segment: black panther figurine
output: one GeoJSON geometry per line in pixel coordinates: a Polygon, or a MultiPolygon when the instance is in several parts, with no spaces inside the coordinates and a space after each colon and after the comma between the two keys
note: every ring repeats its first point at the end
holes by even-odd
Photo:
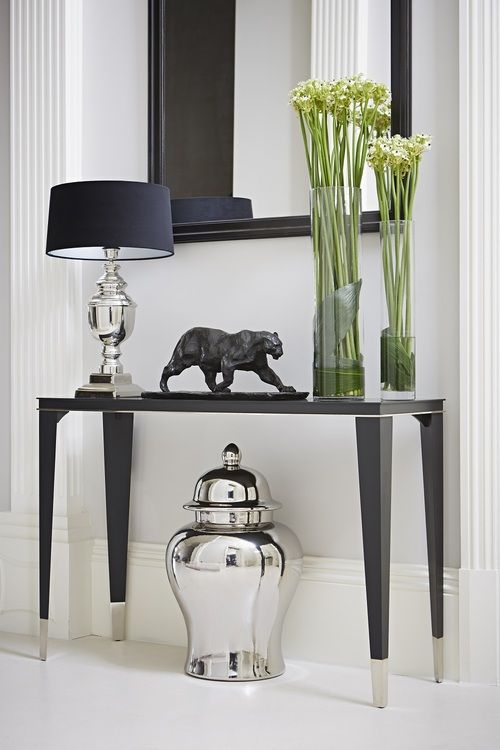
{"type": "Polygon", "coordinates": [[[187,331],[180,339],[175,348],[169,363],[164,367],[160,384],[162,392],[168,392],[168,381],[170,377],[177,375],[193,365],[199,366],[205,377],[206,384],[212,392],[229,392],[229,387],[233,382],[235,370],[253,371],[266,383],[276,387],[281,392],[295,393],[293,386],[285,386],[275,372],[268,366],[267,355],[277,359],[283,355],[282,343],[276,332],[243,330],[233,334],[228,333],[222,330],[202,327],[196,327],[187,331]],[[216,375],[222,373],[222,381],[216,384],[216,375]]]}

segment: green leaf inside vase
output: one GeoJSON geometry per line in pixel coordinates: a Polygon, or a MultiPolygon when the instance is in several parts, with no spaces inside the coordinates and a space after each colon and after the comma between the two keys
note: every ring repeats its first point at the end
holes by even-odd
{"type": "Polygon", "coordinates": [[[382,331],[381,340],[381,379],[384,390],[407,392],[413,391],[415,387],[415,366],[414,337],[394,336],[390,329],[386,328],[382,331]]]}
{"type": "Polygon", "coordinates": [[[320,331],[324,343],[332,342],[332,354],[344,339],[352,326],[355,320],[359,307],[359,300],[362,281],[361,279],[335,290],[332,294],[326,296],[318,308],[316,326],[316,330],[320,331]]]}

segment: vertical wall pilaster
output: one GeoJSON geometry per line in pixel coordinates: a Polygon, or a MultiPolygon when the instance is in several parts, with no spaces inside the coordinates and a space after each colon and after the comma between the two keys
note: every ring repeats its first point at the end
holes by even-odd
{"type": "Polygon", "coordinates": [[[460,584],[461,678],[476,682],[500,683],[499,545],[500,535],[499,500],[500,432],[500,267],[498,253],[500,242],[499,193],[500,149],[500,11],[497,0],[460,0],[460,163],[461,379],[461,561],[460,584]]]}
{"type": "MultiPolygon", "coordinates": [[[[37,432],[36,395],[71,395],[82,378],[82,313],[81,268],[78,262],[51,259],[44,255],[47,212],[50,186],[79,178],[81,173],[82,15],[81,0],[14,0],[11,5],[11,232],[12,408],[11,424],[12,430],[12,512],[31,513],[37,511],[37,432]]],[[[80,510],[80,479],[79,475],[81,430],[78,419],[60,427],[64,438],[58,446],[58,473],[55,512],[63,515],[80,510]]]]}
{"type": "Polygon", "coordinates": [[[367,24],[367,0],[312,0],[311,49],[311,78],[330,79],[345,76],[360,72],[366,72],[367,66],[368,33],[367,24]]]}
{"type": "MultiPolygon", "coordinates": [[[[82,380],[83,312],[80,263],[49,258],[44,255],[49,188],[57,183],[81,179],[82,80],[82,0],[11,0],[10,12],[11,86],[11,503],[11,512],[0,513],[0,629],[35,634],[38,628],[38,452],[37,396],[71,395],[82,380]]],[[[89,634],[91,614],[90,577],[91,542],[89,521],[81,506],[82,425],[77,415],[68,415],[60,426],[57,457],[50,622],[50,634],[61,638],[89,634]]]]}

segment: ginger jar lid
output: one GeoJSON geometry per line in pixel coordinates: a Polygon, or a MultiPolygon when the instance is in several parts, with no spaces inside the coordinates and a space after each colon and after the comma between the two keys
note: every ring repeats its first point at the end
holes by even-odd
{"type": "Polygon", "coordinates": [[[211,470],[202,475],[195,486],[193,501],[183,507],[193,510],[207,509],[214,510],[242,509],[274,510],[280,508],[281,504],[272,499],[269,487],[265,477],[256,470],[240,466],[241,452],[237,445],[231,443],[225,447],[222,453],[222,466],[211,470]]]}

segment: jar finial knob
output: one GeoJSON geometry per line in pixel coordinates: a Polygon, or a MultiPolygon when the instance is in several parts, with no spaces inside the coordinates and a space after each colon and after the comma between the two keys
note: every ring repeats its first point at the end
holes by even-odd
{"type": "Polygon", "coordinates": [[[237,445],[233,443],[229,443],[225,448],[222,453],[222,458],[224,467],[229,468],[238,468],[240,464],[241,458],[241,452],[237,445]]]}

